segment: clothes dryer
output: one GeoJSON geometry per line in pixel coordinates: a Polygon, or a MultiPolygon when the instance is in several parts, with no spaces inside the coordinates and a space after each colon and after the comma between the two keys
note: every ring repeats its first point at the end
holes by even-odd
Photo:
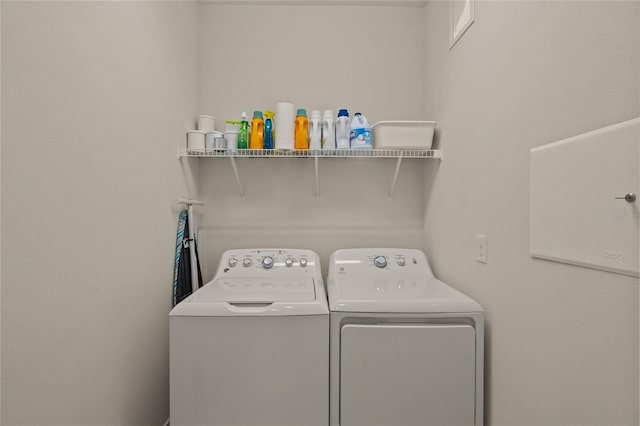
{"type": "Polygon", "coordinates": [[[214,279],[175,307],[170,313],[170,421],[172,426],[202,425],[213,426],[324,426],[328,425],[329,397],[329,314],[319,258],[313,251],[295,249],[249,249],[226,251],[222,257],[214,279]]]}
{"type": "Polygon", "coordinates": [[[482,426],[483,420],[484,313],[481,305],[435,278],[423,251],[411,249],[375,248],[338,250],[331,255],[328,280],[328,295],[331,314],[330,414],[331,426],[482,426]]]}

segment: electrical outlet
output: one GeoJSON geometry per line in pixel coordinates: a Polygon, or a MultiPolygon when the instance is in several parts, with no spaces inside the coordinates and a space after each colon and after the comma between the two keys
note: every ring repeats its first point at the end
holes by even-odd
{"type": "Polygon", "coordinates": [[[488,237],[485,235],[476,235],[477,247],[477,254],[476,258],[477,262],[486,264],[487,262],[488,237]]]}

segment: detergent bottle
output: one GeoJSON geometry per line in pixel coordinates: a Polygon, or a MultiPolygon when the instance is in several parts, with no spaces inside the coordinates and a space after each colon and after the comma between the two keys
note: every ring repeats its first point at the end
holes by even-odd
{"type": "Polygon", "coordinates": [[[340,150],[349,149],[350,147],[350,122],[349,115],[347,109],[340,109],[338,115],[336,122],[336,148],[340,150]]]}
{"type": "Polygon", "coordinates": [[[261,111],[254,111],[254,113],[251,125],[250,145],[250,149],[254,149],[259,150],[263,149],[264,141],[264,130],[265,124],[263,120],[263,115],[261,111]]]}
{"type": "Polygon", "coordinates": [[[313,110],[309,121],[309,150],[321,150],[321,118],[320,111],[316,110],[313,110]]]}
{"type": "Polygon", "coordinates": [[[332,110],[326,110],[323,115],[322,124],[322,150],[336,150],[335,129],[335,121],[334,116],[332,110]]]}
{"type": "Polygon", "coordinates": [[[351,149],[372,149],[371,134],[371,128],[366,118],[360,112],[356,112],[351,122],[350,141],[350,145],[351,149]]]}
{"type": "Polygon", "coordinates": [[[297,114],[295,119],[294,142],[294,149],[299,150],[309,150],[309,124],[306,112],[306,109],[298,109],[297,114]]]}
{"type": "Polygon", "coordinates": [[[242,118],[239,131],[238,132],[238,142],[237,149],[248,149],[248,124],[246,111],[242,113],[242,118]]]}
{"type": "Polygon", "coordinates": [[[275,113],[271,111],[265,111],[264,116],[265,114],[264,133],[264,149],[268,149],[270,150],[274,149],[273,121],[275,113]]]}

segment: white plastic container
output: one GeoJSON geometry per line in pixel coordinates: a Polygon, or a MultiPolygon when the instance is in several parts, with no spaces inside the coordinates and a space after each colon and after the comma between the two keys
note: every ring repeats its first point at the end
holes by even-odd
{"type": "Polygon", "coordinates": [[[350,149],[350,144],[349,142],[350,138],[350,126],[351,126],[349,117],[347,109],[341,109],[338,114],[336,121],[336,149],[341,150],[350,149]]]}
{"type": "Polygon", "coordinates": [[[215,139],[217,138],[221,138],[223,137],[223,133],[218,131],[210,131],[212,132],[207,132],[205,136],[205,152],[209,153],[214,152],[215,148],[215,139]]]}
{"type": "Polygon", "coordinates": [[[354,116],[351,122],[350,141],[350,149],[372,149],[371,128],[368,121],[365,116],[357,112],[354,116]]]}
{"type": "Polygon", "coordinates": [[[336,150],[335,127],[335,121],[334,116],[332,110],[326,110],[323,115],[322,124],[322,150],[336,150]]]}
{"type": "Polygon", "coordinates": [[[373,125],[373,144],[376,149],[418,149],[427,150],[431,149],[432,145],[436,122],[430,121],[381,121],[373,125]]]}
{"type": "Polygon", "coordinates": [[[231,151],[237,151],[237,143],[239,130],[240,126],[240,122],[232,121],[225,121],[225,128],[224,137],[227,142],[227,149],[231,151]]]}
{"type": "Polygon", "coordinates": [[[205,151],[205,132],[198,130],[191,130],[187,132],[187,151],[193,152],[204,153],[205,151]]]}
{"type": "Polygon", "coordinates": [[[236,151],[237,149],[237,145],[238,133],[237,131],[235,132],[225,132],[224,135],[225,140],[226,138],[227,144],[227,149],[231,151],[236,151]]]}
{"type": "Polygon", "coordinates": [[[215,130],[215,119],[213,116],[207,115],[199,115],[198,117],[197,128],[198,130],[206,132],[210,132],[215,130]]]}
{"type": "Polygon", "coordinates": [[[320,111],[316,110],[313,110],[310,117],[309,122],[309,150],[319,150],[322,148],[321,143],[321,126],[322,122],[321,118],[320,111]]]}

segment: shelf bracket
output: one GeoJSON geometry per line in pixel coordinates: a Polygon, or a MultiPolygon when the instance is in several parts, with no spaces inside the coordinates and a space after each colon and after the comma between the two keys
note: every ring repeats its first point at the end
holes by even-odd
{"type": "Polygon", "coordinates": [[[392,198],[396,185],[397,179],[401,165],[402,159],[402,155],[398,157],[394,174],[389,192],[389,198],[392,198]]]}
{"type": "Polygon", "coordinates": [[[319,196],[319,165],[318,156],[316,155],[314,156],[315,170],[315,197],[318,198],[319,196]]]}
{"type": "Polygon", "coordinates": [[[179,160],[182,158],[187,156],[187,152],[186,147],[178,146],[177,149],[176,156],[177,154],[177,159],[179,160]]]}
{"type": "Polygon", "coordinates": [[[245,194],[239,175],[237,168],[237,167],[234,156],[229,156],[233,170],[241,197],[245,197],[245,194]]]}

